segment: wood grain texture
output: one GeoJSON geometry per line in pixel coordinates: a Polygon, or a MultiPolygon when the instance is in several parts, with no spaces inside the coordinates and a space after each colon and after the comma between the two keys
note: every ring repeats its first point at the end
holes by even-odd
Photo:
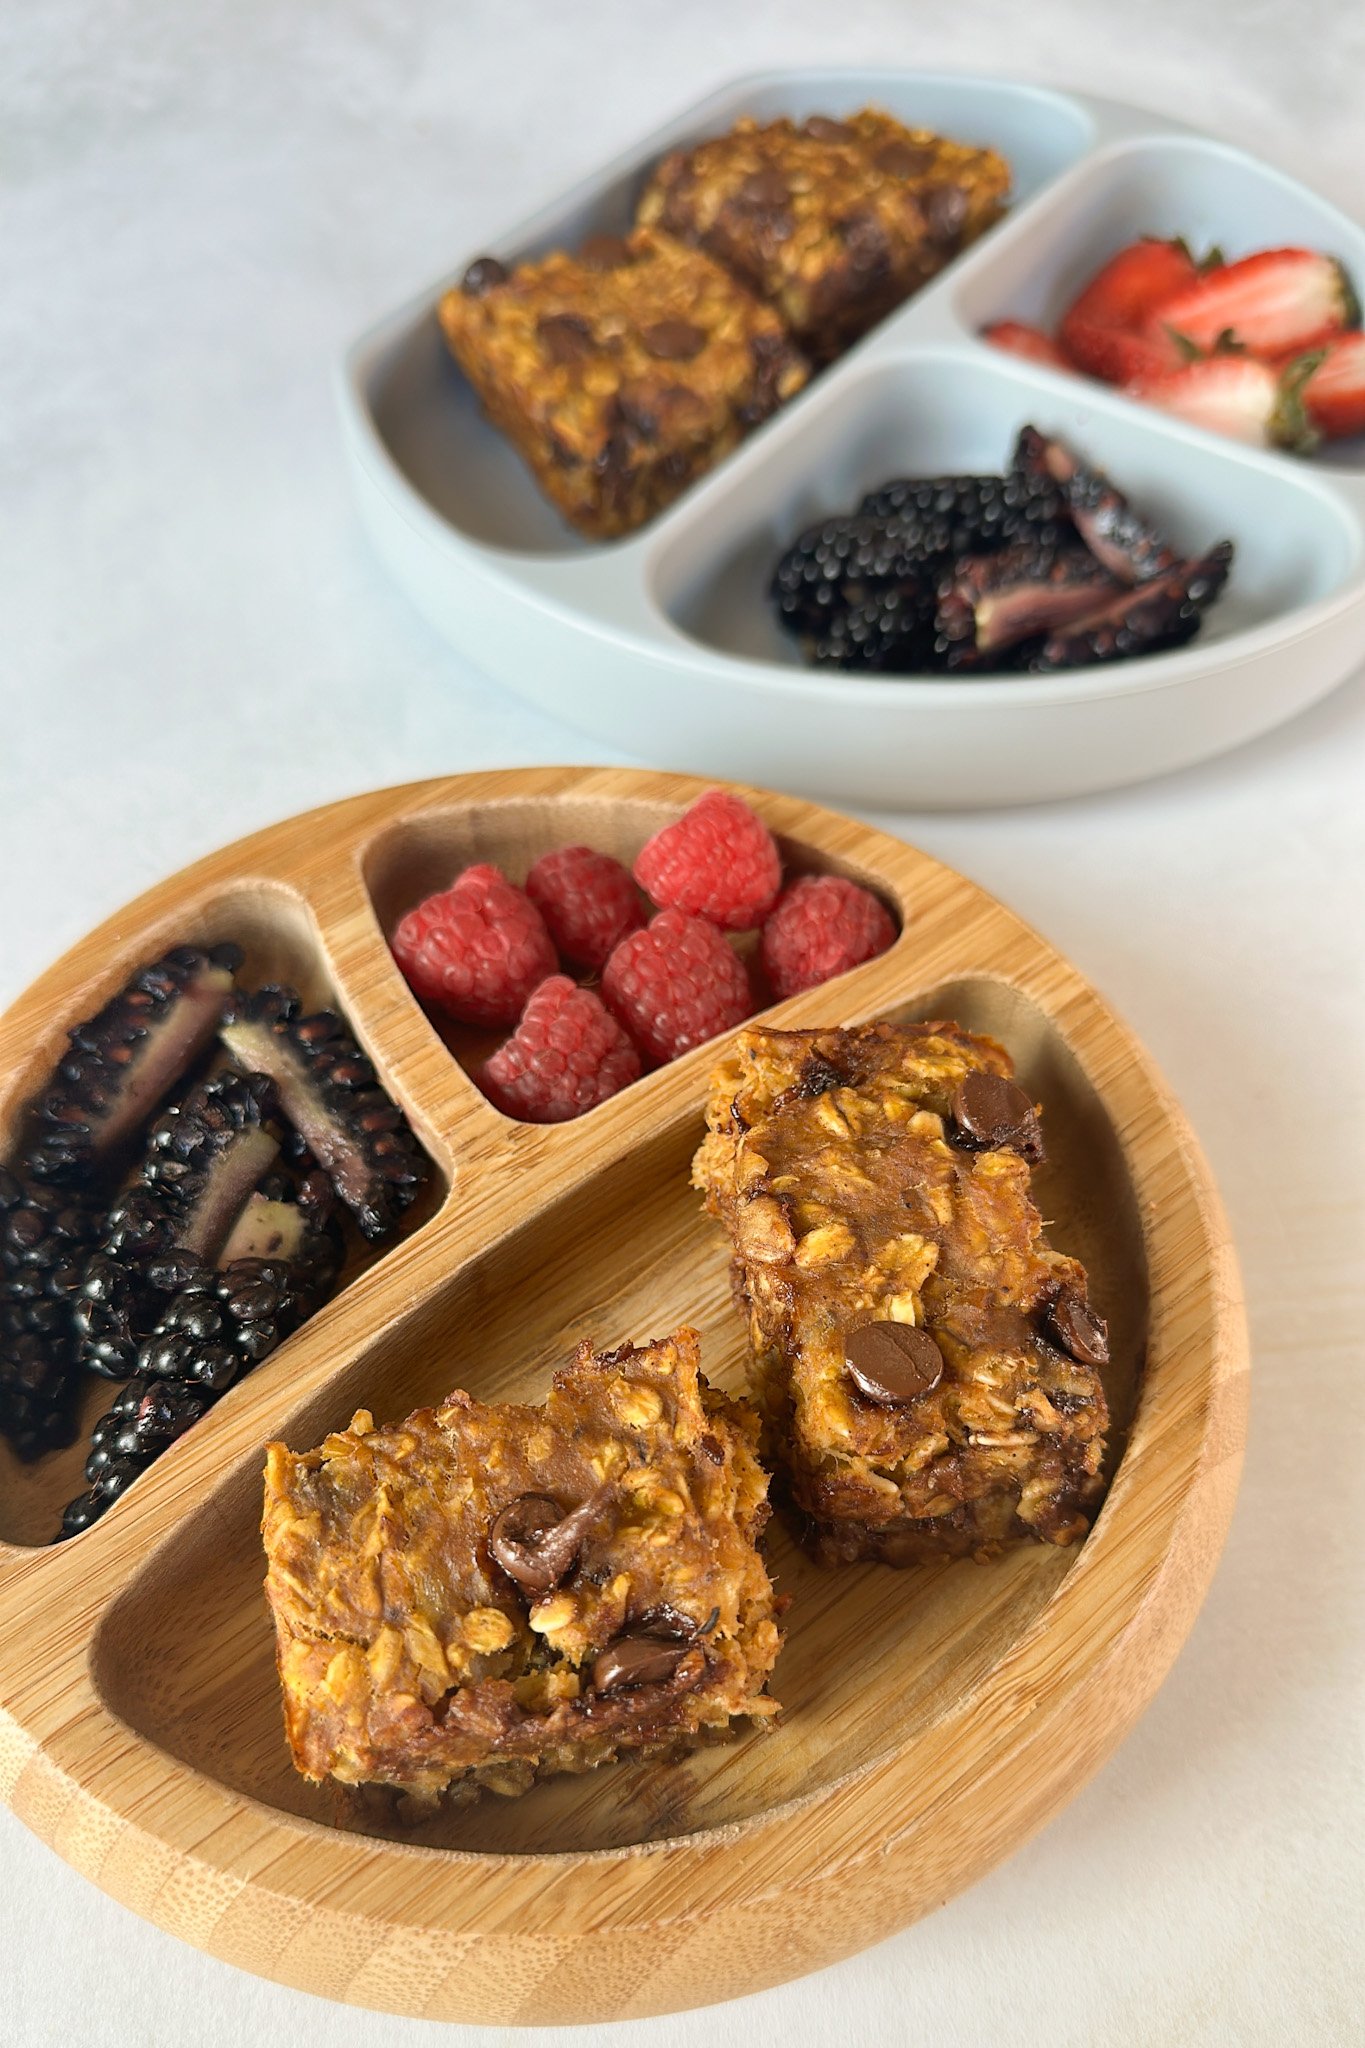
{"type": "Polygon", "coordinates": [[[582,838],[627,856],[703,784],[642,771],[548,768],[469,776],[368,795],[279,825],[194,866],[136,902],[57,963],[0,1022],[0,1114],[7,1132],[56,1057],[66,1024],[94,1009],[136,963],[173,939],[244,937],[250,973],[282,973],[338,1000],[431,1151],[445,1186],[425,1220],[234,1391],[82,1538],[42,1549],[80,1453],[28,1470],[0,1457],[0,1793],[70,1863],[136,1910],[213,1954],[314,1993],[446,2020],[545,2023],[637,2016],[736,1996],[813,1969],[876,1941],[964,1887],[1046,1821],[1113,1750],[1160,1682],[1193,1621],[1221,1547],[1241,1465],[1248,1364],[1238,1278],[1218,1200],[1181,1114],[1132,1037],[1056,952],[984,892],[910,847],[802,801],[749,791],[795,863],[864,878],[899,907],[904,930],[885,957],[772,1013],[791,1025],[949,1014],[1004,1037],[1045,1106],[1051,1158],[1038,1183],[1055,1242],[1083,1258],[1113,1326],[1117,1471],[1095,1530],[1077,1551],[1020,1548],[995,1565],[819,1573],[777,1532],[773,1568],[793,1603],[774,1688],[787,1710],[775,1731],[705,1751],[682,1766],[625,1765],[447,1814],[406,1836],[388,1815],[345,1806],[293,1776],[283,1745],[257,1534],[262,1444],[277,1433],[302,1448],[362,1403],[389,1418],[460,1383],[486,1398],[533,1395],[582,1334],[613,1342],[695,1321],[710,1375],[740,1385],[743,1335],[726,1295],[724,1248],[686,1184],[714,1048],[701,1048],[569,1127],[513,1125],[482,1099],[394,970],[383,929],[414,896],[474,857],[499,860],[516,876],[546,846],[582,838]]]}

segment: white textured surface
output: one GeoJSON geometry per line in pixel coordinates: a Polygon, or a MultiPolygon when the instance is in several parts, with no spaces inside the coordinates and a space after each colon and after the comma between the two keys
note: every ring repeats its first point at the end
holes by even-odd
{"type": "MultiPolygon", "coordinates": [[[[283,814],[371,784],[493,763],[584,757],[585,745],[461,669],[388,588],[354,529],[333,426],[328,378],[340,344],[468,242],[729,73],[782,58],[986,66],[1155,103],[1255,149],[1358,210],[1363,16],[1327,0],[1278,5],[1150,0],[1133,15],[1077,0],[978,0],[955,15],[881,0],[543,4],[248,0],[212,10],[150,0],[51,0],[0,12],[0,881],[3,1000],[118,902],[203,850],[283,814]]],[[[1125,1748],[1040,1839],[931,1920],[841,1967],[722,2012],[553,2038],[685,2048],[733,2031],[758,2048],[912,2040],[946,2048],[1348,2043],[1361,2039],[1362,1771],[1362,1328],[1365,1324],[1364,677],[1311,715],[1213,768],[1114,798],[1021,814],[892,822],[1002,895],[1051,935],[1136,1024],[1187,1105],[1222,1184],[1246,1270],[1255,1350],[1252,1445],[1232,1541],[1206,1610],[1172,1678],[1125,1748]]],[[[214,1964],[110,1904],[0,1812],[5,2043],[218,2048],[252,2039],[393,2048],[437,2037],[423,2026],[325,2006],[214,1964]]]]}

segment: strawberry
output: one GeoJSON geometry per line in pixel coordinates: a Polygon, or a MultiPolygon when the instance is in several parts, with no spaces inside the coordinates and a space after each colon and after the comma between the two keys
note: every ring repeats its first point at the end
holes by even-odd
{"type": "Polygon", "coordinates": [[[1210,431],[1259,446],[1282,446],[1306,453],[1319,438],[1304,415],[1302,386],[1318,356],[1304,358],[1284,372],[1242,353],[1224,353],[1189,362],[1173,373],[1136,380],[1128,385],[1128,394],[1210,431]]]}
{"type": "Polygon", "coordinates": [[[1164,298],[1149,311],[1143,330],[1149,335],[1174,334],[1198,350],[1214,350],[1223,338],[1258,354],[1279,355],[1308,348],[1352,325],[1359,317],[1359,307],[1350,280],[1339,261],[1313,251],[1289,248],[1264,251],[1212,270],[1164,298]]]}
{"type": "Polygon", "coordinates": [[[1312,425],[1328,438],[1339,438],[1365,432],[1365,334],[1355,330],[1329,341],[1320,352],[1320,358],[1301,386],[1304,406],[1312,425]]]}
{"type": "Polygon", "coordinates": [[[1007,320],[994,323],[982,330],[982,338],[997,348],[1025,359],[1060,369],[1071,369],[1072,365],[1052,338],[1040,329],[1021,322],[1007,320]]]}
{"type": "Polygon", "coordinates": [[[1105,382],[1126,386],[1135,381],[1158,378],[1178,370],[1190,357],[1168,336],[1155,340],[1118,327],[1067,315],[1065,342],[1074,366],[1105,382]]]}
{"type": "Polygon", "coordinates": [[[1145,238],[1119,251],[1096,273],[1062,317],[1057,338],[1065,354],[1080,367],[1108,382],[1126,382],[1139,375],[1158,375],[1164,368],[1175,369],[1187,354],[1163,334],[1142,347],[1122,338],[1136,334],[1155,307],[1193,284],[1201,273],[1183,242],[1145,238]]]}

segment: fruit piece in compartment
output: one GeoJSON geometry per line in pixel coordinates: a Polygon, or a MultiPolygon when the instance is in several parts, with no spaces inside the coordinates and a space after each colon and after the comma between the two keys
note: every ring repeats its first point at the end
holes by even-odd
{"type": "Polygon", "coordinates": [[[447,344],[494,425],[510,438],[547,497],[576,529],[595,540],[626,535],[650,520],[806,382],[808,367],[775,313],[710,257],[665,235],[640,227],[622,238],[597,236],[576,254],[557,251],[508,271],[492,258],[482,258],[442,300],[438,312],[447,344]]]}
{"type": "MultiPolygon", "coordinates": [[[[487,864],[470,868],[399,918],[390,944],[409,985],[437,1016],[517,1026],[499,1046],[452,1044],[483,1091],[504,1114],[540,1123],[564,1122],[603,1103],[650,1066],[662,1065],[745,1019],[770,996],[783,997],[882,952],[895,936],[895,923],[875,895],[848,879],[817,895],[799,938],[778,938],[773,957],[785,964],[781,977],[764,976],[765,936],[784,884],[782,851],[760,815],[737,792],[712,788],[645,841],[631,871],[613,857],[578,843],[550,849],[531,864],[524,891],[487,864]],[[646,925],[644,891],[659,910],[646,925]],[[586,972],[587,985],[576,985],[570,969],[586,972]]],[[[1061,503],[1056,484],[1020,478],[1021,497],[1061,503]]],[[[992,497],[981,518],[1005,516],[992,497]]]]}
{"type": "Polygon", "coordinates": [[[1000,321],[982,329],[983,338],[1004,350],[1047,362],[1052,348],[1060,365],[1096,377],[1197,426],[1255,445],[1308,453],[1322,440],[1365,432],[1360,369],[1360,304],[1352,280],[1336,258],[1300,247],[1263,250],[1229,263],[1216,248],[1197,261],[1185,241],[1145,237],[1119,251],[1104,264],[1062,315],[1055,340],[1018,322],[1000,321]]]}
{"type": "Polygon", "coordinates": [[[749,1319],[752,1385],[763,1416],[765,1449],[814,1556],[831,1565],[865,1559],[904,1564],[963,1554],[987,1555],[1024,1536],[1065,1546],[1084,1535],[1100,1499],[1107,1407],[1100,1371],[1109,1358],[1105,1323],[1089,1304],[1084,1269],[1049,1245],[1031,1195],[1031,1169],[1044,1152],[1037,1104],[1015,1080],[1008,1052],[994,1041],[948,1023],[789,1032],[748,1029],[717,1068],[694,1179],[730,1239],[737,1296],[749,1319]]]}
{"type": "Polygon", "coordinates": [[[798,537],[777,561],[768,589],[780,623],[816,664],[871,673],[1006,673],[1117,660],[1182,644],[1194,635],[1228,576],[1233,546],[1225,542],[1185,560],[1115,485],[1058,440],[1026,425],[1019,436],[1008,472],[998,477],[952,476],[894,480],[865,495],[856,513],[827,519],[798,537]]]}
{"type": "Polygon", "coordinates": [[[71,1027],[68,1052],[20,1121],[18,1153],[0,1172],[0,1428],[22,1460],[31,1461],[75,1441],[91,1375],[129,1383],[94,1429],[86,1471],[90,1489],[66,1509],[61,1533],[73,1535],[98,1518],[155,1456],[330,1297],[348,1256],[347,1223],[369,1244],[391,1237],[428,1174],[428,1160],[339,1015],[327,1009],[307,1014],[293,989],[241,989],[242,947],[177,946],[141,968],[98,1014],[71,1027]]]}
{"type": "Polygon", "coordinates": [[[1010,166],[997,153],[908,127],[870,106],[839,120],[817,115],[803,121],[741,119],[729,132],[667,155],[652,174],[639,204],[638,219],[711,253],[777,310],[807,353],[818,362],[828,362],[937,272],[1002,214],[1010,186],[1010,166]]]}
{"type": "Polygon", "coordinates": [[[684,1327],[671,1338],[594,1353],[585,1343],[539,1407],[484,1404],[463,1391],[386,1429],[363,1411],[314,1450],[297,1455],[278,1442],[267,1453],[263,1531],[288,1741],[296,1768],[308,1778],[392,1787],[421,1801],[524,1792],[538,1776],[587,1769],[624,1755],[676,1756],[746,1719],[761,1726],[779,1710],[764,1689],[781,1645],[773,1592],[756,1544],[769,1512],[752,1411],[709,1386],[699,1370],[698,1336],[684,1327]]]}

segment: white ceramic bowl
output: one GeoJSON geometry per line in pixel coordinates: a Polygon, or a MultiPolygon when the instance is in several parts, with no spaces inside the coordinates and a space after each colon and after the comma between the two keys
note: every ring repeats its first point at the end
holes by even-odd
{"type": "Polygon", "coordinates": [[[484,244],[507,261],[627,224],[643,175],[667,148],[723,129],[741,114],[839,114],[873,102],[908,122],[999,149],[1014,167],[1014,202],[1006,218],[638,535],[601,545],[575,537],[542,498],[510,446],[484,419],[441,339],[434,306],[471,258],[364,336],[347,355],[339,395],[360,510],[388,567],[435,626],[500,683],[584,731],[667,767],[756,780],[897,809],[1035,802],[1133,782],[1204,759],[1268,730],[1325,694],[1365,658],[1365,442],[1346,443],[1311,460],[1246,448],[1158,414],[1103,386],[1002,355],[976,337],[995,318],[1053,320],[1106,255],[1139,233],[1181,234],[1234,256],[1286,242],[1327,249],[1365,282],[1365,232],[1309,191],[1242,153],[1134,108],[977,77],[801,70],[744,78],[694,108],[535,216],[484,244]],[[1228,535],[1237,543],[1233,575],[1195,642],[1179,651],[1061,674],[954,680],[831,676],[807,668],[776,626],[763,593],[776,553],[797,531],[895,474],[1000,469],[1026,420],[1075,444],[1192,552],[1228,535]]]}

